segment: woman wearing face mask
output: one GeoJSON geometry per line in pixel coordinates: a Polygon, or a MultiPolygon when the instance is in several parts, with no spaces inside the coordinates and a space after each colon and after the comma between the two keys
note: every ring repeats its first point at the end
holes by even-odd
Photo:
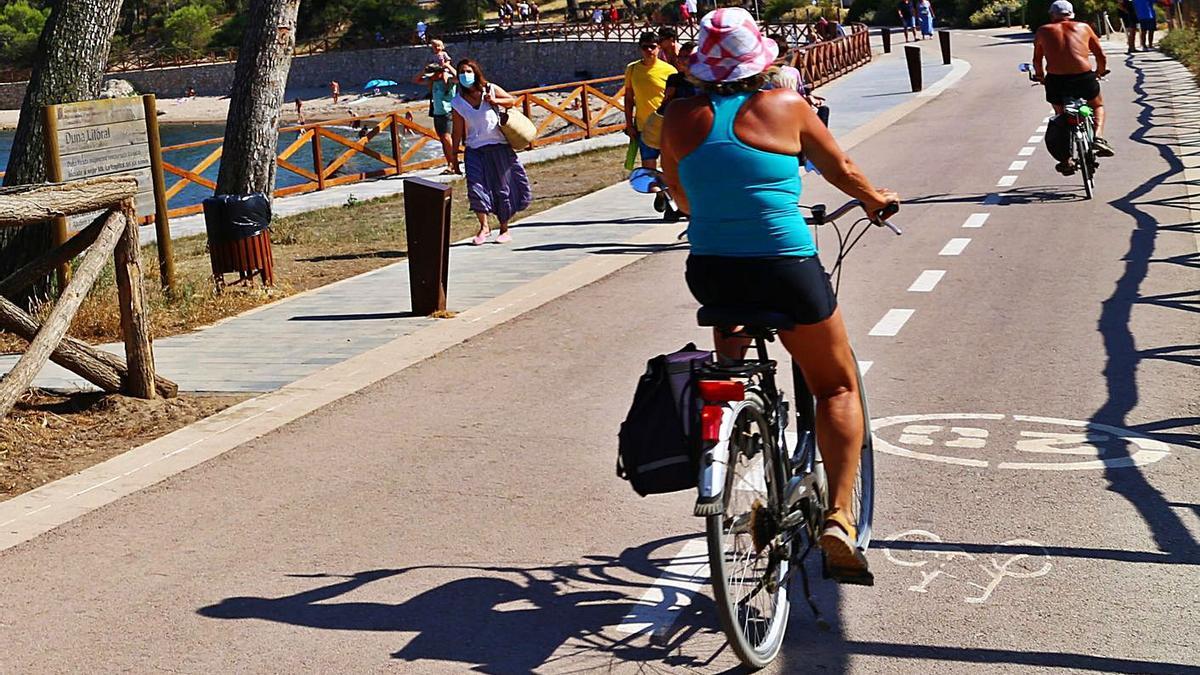
{"type": "MultiPolygon", "coordinates": [[[[488,214],[494,214],[499,222],[498,244],[510,242],[509,223],[514,214],[527,208],[532,200],[531,187],[526,172],[502,132],[500,126],[499,108],[513,106],[518,100],[500,87],[488,82],[479,64],[469,58],[458,63],[459,94],[451,102],[453,113],[453,146],[456,150],[465,139],[466,178],[470,208],[476,214],[480,224],[479,231],[472,241],[475,246],[486,242],[490,233],[488,214]]],[[[455,171],[460,170],[455,152],[455,171]]]]}

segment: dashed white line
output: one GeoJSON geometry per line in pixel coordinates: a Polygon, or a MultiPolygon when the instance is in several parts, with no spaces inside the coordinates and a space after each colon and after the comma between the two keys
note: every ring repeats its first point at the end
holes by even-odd
{"type": "Polygon", "coordinates": [[[858,365],[861,376],[865,376],[870,369],[873,365],[873,361],[858,361],[858,365]]]}
{"type": "Polygon", "coordinates": [[[997,187],[1009,187],[1015,184],[1018,176],[1014,175],[1004,175],[997,183],[997,187]]]}
{"type": "Polygon", "coordinates": [[[1018,156],[1026,157],[1031,156],[1035,153],[1037,147],[1031,146],[1025,146],[1018,152],[1018,156]]]}
{"type": "Polygon", "coordinates": [[[946,273],[944,270],[924,270],[907,290],[911,292],[929,292],[933,290],[946,273]]]}
{"type": "Polygon", "coordinates": [[[869,332],[869,336],[881,336],[888,337],[897,335],[910,317],[914,314],[915,310],[911,309],[890,309],[869,332]]]}
{"type": "Polygon", "coordinates": [[[953,238],[946,244],[940,252],[939,255],[944,256],[955,256],[961,254],[970,242],[971,238],[953,238]]]}
{"type": "Polygon", "coordinates": [[[1025,169],[1027,165],[1027,162],[1018,160],[1011,163],[1008,169],[1010,171],[1020,171],[1025,169]]]}
{"type": "Polygon", "coordinates": [[[1037,134],[1038,133],[1043,133],[1043,134],[1047,131],[1048,127],[1049,126],[1044,124],[1040,126],[1036,129],[1037,134]]]}
{"type": "Polygon", "coordinates": [[[1028,144],[1037,144],[1042,142],[1043,137],[1039,135],[1035,135],[1030,137],[1027,141],[1028,144]]]}
{"type": "Polygon", "coordinates": [[[975,213],[969,216],[962,226],[964,228],[981,228],[985,223],[989,217],[990,214],[986,213],[975,213]]]}

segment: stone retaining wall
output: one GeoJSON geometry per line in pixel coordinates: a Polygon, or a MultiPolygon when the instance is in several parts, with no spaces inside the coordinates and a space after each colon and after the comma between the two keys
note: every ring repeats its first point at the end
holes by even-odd
{"type": "MultiPolygon", "coordinates": [[[[621,74],[625,64],[637,58],[636,50],[628,43],[596,41],[546,42],[479,42],[448,45],[448,52],[456,59],[470,57],[478,60],[490,79],[511,90],[621,74]]],[[[338,51],[294,58],[287,83],[290,90],[328,87],[330,80],[338,80],[344,92],[350,93],[372,78],[383,78],[407,84],[431,57],[427,47],[399,47],[358,51],[338,51]]],[[[178,98],[191,85],[202,96],[227,96],[231,88],[235,63],[224,63],[137,71],[110,75],[131,82],[140,93],[154,93],[160,98],[178,98]]],[[[24,96],[25,83],[0,84],[0,109],[19,109],[24,96]]]]}

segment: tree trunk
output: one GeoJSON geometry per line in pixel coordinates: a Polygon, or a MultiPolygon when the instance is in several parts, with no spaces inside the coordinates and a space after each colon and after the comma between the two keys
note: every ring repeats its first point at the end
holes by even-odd
{"type": "Polygon", "coordinates": [[[261,191],[270,198],[274,186],[279,118],[295,42],[295,30],[300,0],[251,0],[246,27],[236,66],[216,193],[242,195],[261,191]]]}
{"type": "MultiPolygon", "coordinates": [[[[43,106],[96,98],[102,84],[111,42],[119,17],[121,0],[59,0],[53,3],[51,12],[42,32],[13,142],[4,182],[5,186],[41,182],[45,180],[43,106]]],[[[0,228],[0,278],[5,277],[51,247],[51,238],[49,222],[19,228],[0,228]]],[[[44,295],[48,287],[48,276],[31,287],[11,296],[18,304],[26,306],[34,295],[44,295]]]]}

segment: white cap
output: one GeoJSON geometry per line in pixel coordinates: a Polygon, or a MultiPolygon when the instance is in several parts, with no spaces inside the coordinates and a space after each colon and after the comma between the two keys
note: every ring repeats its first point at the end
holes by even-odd
{"type": "Polygon", "coordinates": [[[1067,0],[1054,0],[1049,9],[1049,14],[1070,18],[1074,18],[1074,10],[1072,4],[1067,0]]]}

